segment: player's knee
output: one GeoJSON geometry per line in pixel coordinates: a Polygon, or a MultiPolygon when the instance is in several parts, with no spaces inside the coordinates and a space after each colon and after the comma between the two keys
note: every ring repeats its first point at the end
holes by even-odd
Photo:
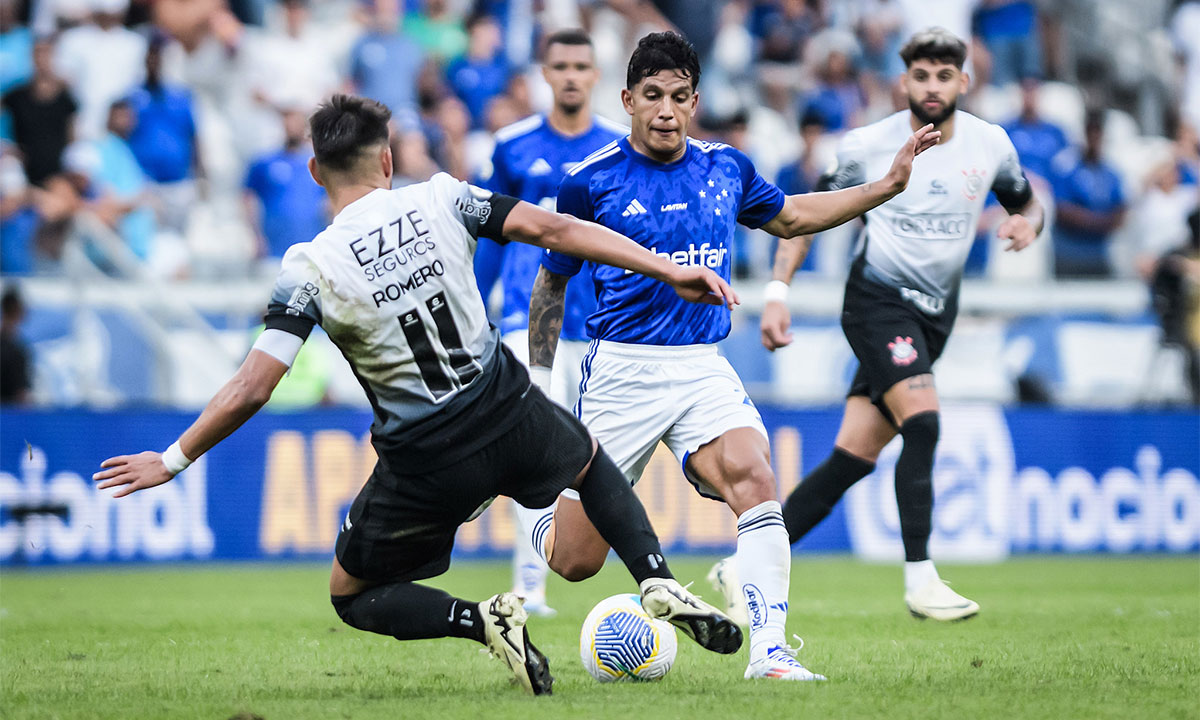
{"type": "Polygon", "coordinates": [[[350,614],[351,608],[358,595],[331,595],[330,598],[335,611],[341,620],[347,624],[354,626],[350,619],[350,614]]]}
{"type": "Polygon", "coordinates": [[[573,557],[564,553],[552,553],[548,564],[552,571],[569,582],[579,582],[590,578],[596,575],[603,565],[603,558],[598,562],[591,558],[579,557],[573,557]]]}
{"type": "Polygon", "coordinates": [[[940,430],[939,418],[937,411],[927,411],[913,415],[906,419],[900,428],[900,433],[907,448],[911,443],[921,449],[928,448],[932,450],[938,441],[940,430]]]}

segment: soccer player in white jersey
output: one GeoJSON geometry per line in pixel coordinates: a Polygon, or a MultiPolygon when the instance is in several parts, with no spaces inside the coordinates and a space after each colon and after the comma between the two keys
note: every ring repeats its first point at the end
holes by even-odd
{"type": "Polygon", "coordinates": [[[621,473],[581,423],[531,385],[526,370],[499,341],[497,329],[489,324],[472,272],[472,256],[478,236],[516,239],[625,268],[669,283],[685,300],[718,303],[737,300],[726,283],[708,269],[676,267],[615,233],[437,174],[428,182],[391,191],[392,156],[387,143],[389,110],[373,100],[337,95],[310,118],[315,158],[309,162],[314,179],[327,190],[337,216],[314,240],[293,245],[285,255],[262,333],[235,376],[218,392],[195,423],[165,451],[109,458],[94,477],[102,488],[117,488],[116,497],[163,484],[247,420],[266,402],[314,325],[319,323],[348,360],[373,405],[372,442],[380,460],[355,500],[339,532],[330,583],[331,600],[340,617],[353,627],[402,639],[461,637],[481,642],[509,666],[520,685],[533,694],[549,694],[552,682],[546,658],[530,643],[520,598],[507,591],[482,602],[470,602],[417,582],[447,570],[456,529],[500,493],[533,507],[549,505],[564,488],[575,487],[588,514],[640,583],[643,608],[677,626],[707,649],[728,654],[741,647],[741,630],[725,616],[694,597],[672,578],[644,510],[621,473]]]}
{"type": "MultiPolygon", "coordinates": [[[[547,36],[543,56],[543,75],[554,96],[550,113],[530,116],[498,131],[490,176],[484,181],[485,188],[554,210],[558,186],[566,172],[596,150],[626,134],[628,129],[591,113],[591,91],[600,76],[590,38],[584,31],[567,29],[547,36]]],[[[499,328],[502,340],[523,363],[528,363],[528,314],[531,289],[540,263],[541,248],[519,243],[498,244],[481,239],[475,258],[475,270],[483,296],[487,298],[497,274],[503,286],[503,308],[499,328]]],[[[578,394],[580,364],[587,347],[584,319],[596,308],[594,290],[582,275],[569,282],[559,351],[571,361],[557,364],[548,385],[543,385],[552,399],[567,407],[573,406],[578,394]]],[[[513,555],[514,592],[524,598],[527,611],[546,616],[555,614],[545,599],[547,566],[529,543],[516,542],[513,555]]],[[[513,504],[519,537],[530,533],[538,512],[513,504]]]]}
{"type": "MultiPolygon", "coordinates": [[[[752,651],[745,677],[796,680],[824,679],[799,664],[785,637],[790,564],[790,553],[762,420],[730,365],[717,354],[715,343],[729,334],[729,312],[696,312],[622,269],[594,265],[590,274],[597,288],[597,309],[586,325],[593,340],[585,361],[577,413],[633,483],[637,481],[660,439],[675,453],[685,474],[703,496],[724,500],[738,517],[737,555],[743,566],[741,589],[748,607],[752,651]]],[[[746,156],[730,146],[688,139],[687,130],[698,104],[699,61],[691,44],[673,32],[644,36],[630,59],[623,102],[632,119],[631,134],[597,152],[570,172],[559,189],[558,210],[610,227],[678,265],[712,267],[728,279],[731,268],[729,248],[738,222],[787,238],[835,226],[892,197],[905,187],[915,155],[936,142],[938,135],[925,127],[900,139],[893,163],[878,174],[881,180],[838,192],[788,197],[759,176],[746,156]]],[[[534,529],[533,547],[546,555],[551,568],[571,581],[586,578],[602,567],[608,548],[575,499],[562,496],[555,511],[547,511],[534,529]]],[[[532,367],[552,368],[562,315],[565,284],[582,264],[557,252],[544,255],[530,307],[530,355],[532,367]]]]}
{"type": "MultiPolygon", "coordinates": [[[[899,433],[904,445],[895,468],[895,485],[905,557],[904,580],[906,606],[915,617],[948,620],[966,619],[978,613],[979,605],[951,590],[940,578],[928,554],[933,502],[931,477],[939,431],[938,400],[930,367],[942,352],[956,316],[961,275],[988,191],[992,191],[1010,215],[997,231],[1007,250],[1019,251],[1031,244],[1043,227],[1043,209],[1032,193],[1006,131],[956,108],[957,98],[967,89],[968,77],[962,71],[967,49],[963,41],[942,28],[932,28],[915,34],[900,51],[907,68],[903,79],[910,109],[848,133],[841,141],[835,167],[821,179],[818,189],[832,189],[857,183],[886,167],[891,147],[915,128],[931,122],[942,134],[940,145],[929,151],[913,171],[907,190],[867,213],[863,239],[846,286],[841,326],[860,364],[852,383],[832,454],[804,478],[785,503],[783,512],[791,543],[798,541],[825,517],[850,486],[871,472],[882,448],[899,433]]],[[[810,235],[795,242],[780,243],[761,325],[763,344],[771,351],[790,343],[787,285],[809,249],[810,235]]]]}

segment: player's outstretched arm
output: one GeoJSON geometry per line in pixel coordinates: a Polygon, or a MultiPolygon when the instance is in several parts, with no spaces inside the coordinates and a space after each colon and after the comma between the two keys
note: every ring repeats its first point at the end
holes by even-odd
{"type": "Polygon", "coordinates": [[[941,135],[940,131],[934,131],[930,123],[913,133],[899,150],[888,172],[879,180],[839,190],[788,196],[781,211],[762,228],[779,237],[792,237],[820,232],[842,224],[876,207],[902,192],[907,185],[915,157],[937,143],[941,135]]]}
{"type": "Polygon", "coordinates": [[[624,236],[600,225],[548,211],[522,200],[508,213],[503,226],[503,237],[539,246],[557,252],[632,271],[670,284],[678,295],[687,301],[732,307],[740,301],[727,282],[708,268],[696,266],[680,266],[647,250],[624,236]]]}
{"type": "Polygon", "coordinates": [[[137,454],[112,457],[100,464],[103,470],[94,474],[93,479],[101,489],[119,488],[112,497],[122,497],[134,492],[166,483],[191,462],[229,435],[257,412],[269,399],[273,390],[288,369],[283,362],[259,350],[251,350],[240,369],[210,401],[200,416],[165,453],[148,451],[137,454]]]}

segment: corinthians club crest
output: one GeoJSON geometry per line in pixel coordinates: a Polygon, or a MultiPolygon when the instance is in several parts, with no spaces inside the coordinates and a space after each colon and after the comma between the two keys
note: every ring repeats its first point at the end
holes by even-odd
{"type": "Polygon", "coordinates": [[[969,171],[963,170],[964,179],[963,194],[969,200],[975,200],[980,194],[983,188],[984,180],[984,171],[973,168],[969,171]]]}
{"type": "Polygon", "coordinates": [[[903,337],[897,336],[894,341],[888,343],[888,347],[891,352],[892,362],[898,366],[908,366],[917,359],[918,354],[912,343],[912,337],[903,337]]]}

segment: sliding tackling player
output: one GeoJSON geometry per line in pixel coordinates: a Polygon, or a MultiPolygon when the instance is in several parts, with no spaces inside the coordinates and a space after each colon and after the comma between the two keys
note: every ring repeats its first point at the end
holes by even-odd
{"type": "Polygon", "coordinates": [[[546,507],[567,487],[578,491],[588,517],[615,549],[640,585],[643,606],[650,614],[673,623],[707,649],[729,654],[741,647],[741,630],[726,617],[673,581],[643,507],[621,473],[580,422],[530,384],[528,373],[500,341],[497,329],[489,325],[471,266],[477,237],[511,238],[644,274],[669,284],[684,300],[720,303],[737,301],[726,283],[708,269],[679,266],[657,257],[617,233],[437,174],[430,181],[391,191],[392,157],[388,144],[388,109],[372,100],[337,94],[310,118],[315,156],[310,162],[311,175],[327,190],[336,214],[330,226],[311,241],[294,244],[285,254],[261,335],[236,375],[218,392],[195,423],[165,451],[108,458],[93,478],[120,497],[165,483],[250,418],[267,401],[315,324],[320,324],[347,359],[373,405],[372,442],[380,460],[353,503],[338,536],[330,584],[331,601],[340,617],[353,627],[402,639],[461,637],[483,643],[511,669],[521,686],[535,694],[550,693],[552,680],[545,657],[529,641],[521,599],[509,591],[476,603],[415,582],[442,574],[448,567],[456,529],[500,493],[531,507],[546,507]]]}

